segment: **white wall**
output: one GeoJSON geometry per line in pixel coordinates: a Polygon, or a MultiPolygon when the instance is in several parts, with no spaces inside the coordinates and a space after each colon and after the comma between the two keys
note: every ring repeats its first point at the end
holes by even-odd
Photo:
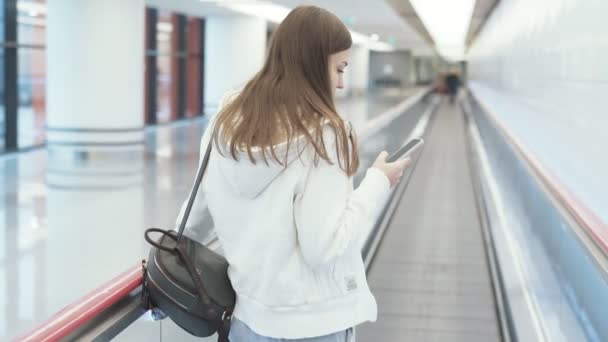
{"type": "Polygon", "coordinates": [[[263,65],[265,55],[267,22],[261,19],[250,17],[226,17],[218,16],[206,18],[205,55],[205,85],[204,89],[205,107],[205,113],[214,113],[222,96],[228,91],[239,88],[259,71],[263,65]]]}
{"type": "Polygon", "coordinates": [[[604,221],[608,223],[608,151],[608,113],[608,27],[605,22],[608,11],[608,1],[600,0],[575,1],[571,0],[502,0],[471,50],[469,68],[471,80],[475,81],[473,87],[492,105],[502,118],[545,164],[555,174],[604,221]]]}
{"type": "Polygon", "coordinates": [[[411,85],[414,71],[413,66],[413,60],[411,52],[407,51],[381,52],[373,51],[370,54],[369,81],[372,86],[374,86],[376,80],[379,79],[388,77],[400,80],[401,82],[401,87],[407,87],[411,85]],[[392,68],[392,74],[386,74],[386,68],[392,68]]]}
{"type": "Polygon", "coordinates": [[[349,64],[343,77],[343,89],[336,90],[335,97],[337,99],[344,99],[350,96],[361,96],[366,94],[367,92],[369,81],[369,63],[370,49],[361,45],[353,45],[351,49],[351,53],[349,61],[349,64]]]}
{"type": "Polygon", "coordinates": [[[361,95],[366,94],[368,88],[369,80],[370,58],[370,51],[367,47],[356,45],[352,49],[351,64],[349,65],[347,73],[350,73],[350,83],[351,91],[356,95],[361,95]]]}

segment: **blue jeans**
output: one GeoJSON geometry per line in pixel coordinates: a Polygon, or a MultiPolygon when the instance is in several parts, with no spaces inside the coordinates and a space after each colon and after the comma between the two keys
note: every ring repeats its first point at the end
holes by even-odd
{"type": "Polygon", "coordinates": [[[231,326],[229,336],[229,341],[232,342],[355,342],[355,335],[354,328],[350,328],[346,330],[331,334],[312,338],[290,339],[279,339],[262,336],[257,334],[253,331],[243,322],[233,317],[231,321],[231,326]]]}

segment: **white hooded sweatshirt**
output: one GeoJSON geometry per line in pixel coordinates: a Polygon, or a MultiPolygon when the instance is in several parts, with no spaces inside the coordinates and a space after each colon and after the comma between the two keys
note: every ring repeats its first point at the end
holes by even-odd
{"type": "MultiPolygon", "coordinates": [[[[288,150],[286,144],[275,145],[278,157],[288,156],[288,166],[284,167],[269,158],[269,166],[260,159],[261,151],[255,151],[256,164],[252,163],[245,153],[240,154],[239,161],[234,161],[226,151],[223,156],[214,147],[198,194],[204,196],[215,227],[215,231],[229,264],[228,274],[237,295],[236,306],[233,315],[246,324],[257,333],[268,337],[289,339],[314,337],[341,331],[367,321],[376,321],[377,304],[368,287],[361,252],[364,239],[363,228],[371,222],[390,190],[389,180],[380,170],[373,168],[367,170],[366,176],[357,189],[353,190],[352,177],[348,177],[338,164],[333,131],[327,126],[323,133],[332,164],[320,158],[316,167],[313,161],[314,150],[310,145],[303,148],[305,140],[301,138],[293,142],[288,150]]],[[[202,158],[210,141],[213,119],[202,137],[200,150],[202,158]]],[[[202,209],[195,204],[189,224],[195,224],[202,209]]]]}

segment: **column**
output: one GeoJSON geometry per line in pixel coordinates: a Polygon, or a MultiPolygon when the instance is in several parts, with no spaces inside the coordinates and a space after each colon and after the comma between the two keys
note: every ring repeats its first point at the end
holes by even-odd
{"type": "Polygon", "coordinates": [[[82,1],[54,0],[48,2],[47,55],[48,74],[47,79],[47,137],[49,148],[64,146],[79,148],[106,146],[123,146],[142,145],[144,120],[143,104],[144,38],[144,19],[145,7],[143,0],[88,0],[82,1]]]}
{"type": "Polygon", "coordinates": [[[351,92],[355,96],[361,96],[366,94],[368,90],[369,80],[369,73],[370,65],[369,67],[370,59],[369,61],[370,52],[369,48],[359,45],[353,45],[351,56],[351,61],[348,72],[351,74],[350,81],[351,92]]]}
{"type": "Polygon", "coordinates": [[[205,41],[205,73],[204,78],[205,82],[204,89],[205,114],[215,114],[220,101],[225,92],[239,88],[259,71],[263,65],[265,56],[267,21],[258,18],[241,16],[214,16],[206,18],[205,41]]]}

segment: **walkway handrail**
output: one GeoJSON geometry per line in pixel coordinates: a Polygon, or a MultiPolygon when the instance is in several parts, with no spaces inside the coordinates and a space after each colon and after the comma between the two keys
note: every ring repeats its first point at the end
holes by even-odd
{"type": "Polygon", "coordinates": [[[362,127],[357,131],[358,139],[361,142],[369,138],[387,125],[401,114],[409,110],[421,100],[425,96],[433,91],[433,87],[427,86],[420,89],[406,99],[395,106],[388,109],[381,114],[370,120],[362,127]]]}
{"type": "Polygon", "coordinates": [[[101,313],[127,296],[134,290],[142,284],[142,267],[140,263],[133,267],[103,285],[92,291],[80,299],[69,305],[24,335],[16,339],[16,341],[28,341],[43,342],[58,341],[75,332],[101,313]]]}
{"type": "Polygon", "coordinates": [[[520,138],[499,119],[499,117],[482,98],[478,96],[473,88],[469,88],[470,92],[475,99],[493,123],[500,129],[511,144],[515,147],[538,176],[547,188],[576,221],[594,241],[597,246],[601,249],[605,256],[608,256],[608,225],[604,222],[590,209],[567,187],[525,147],[520,138]]]}

